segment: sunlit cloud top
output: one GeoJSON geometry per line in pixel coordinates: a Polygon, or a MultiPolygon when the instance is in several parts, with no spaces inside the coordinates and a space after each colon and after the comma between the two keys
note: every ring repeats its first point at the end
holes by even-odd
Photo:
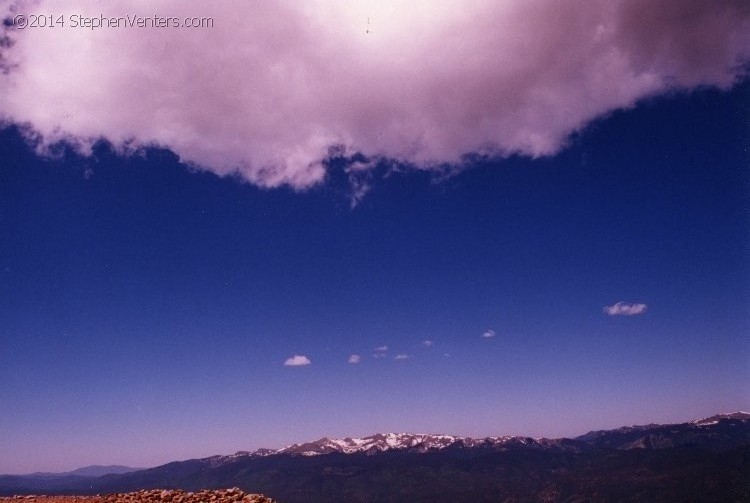
{"type": "Polygon", "coordinates": [[[3,12],[10,21],[14,15],[47,12],[103,18],[136,17],[211,18],[211,26],[196,28],[73,28],[68,18],[66,26],[53,29],[6,29],[12,43],[1,50],[6,72],[0,76],[0,116],[7,121],[26,124],[41,149],[65,139],[85,153],[95,140],[104,138],[123,151],[156,144],[173,150],[183,161],[221,175],[236,174],[253,183],[269,187],[285,185],[301,190],[324,180],[332,146],[339,155],[364,154],[367,158],[392,160],[427,170],[448,163],[459,169],[465,154],[546,156],[563,149],[570,134],[611,110],[632,106],[639,99],[672,90],[706,86],[731,87],[743,70],[750,48],[750,4],[740,0],[693,1],[593,0],[589,2],[445,0],[438,2],[357,1],[187,3],[175,0],[139,2],[79,0],[62,10],[58,2],[8,2],[3,12]]]}

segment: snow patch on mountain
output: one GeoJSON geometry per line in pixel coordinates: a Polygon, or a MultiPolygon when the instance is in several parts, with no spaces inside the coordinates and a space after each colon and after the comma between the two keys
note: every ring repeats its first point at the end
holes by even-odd
{"type": "Polygon", "coordinates": [[[541,438],[535,439],[528,437],[502,436],[496,436],[481,438],[475,438],[438,434],[384,433],[380,433],[365,437],[330,438],[326,437],[310,442],[292,444],[276,450],[268,449],[260,449],[256,451],[240,451],[228,456],[218,456],[212,460],[214,465],[233,461],[243,457],[262,457],[281,454],[303,456],[312,456],[336,453],[348,454],[361,453],[368,455],[391,451],[406,451],[422,453],[442,450],[449,447],[462,448],[482,446],[498,448],[506,444],[517,444],[526,445],[535,444],[541,447],[552,445],[555,441],[541,438]]]}
{"type": "Polygon", "coordinates": [[[717,424],[724,419],[735,419],[746,420],[750,419],[750,413],[742,411],[733,412],[718,414],[705,418],[692,421],[691,424],[699,426],[709,426],[717,424]]]}

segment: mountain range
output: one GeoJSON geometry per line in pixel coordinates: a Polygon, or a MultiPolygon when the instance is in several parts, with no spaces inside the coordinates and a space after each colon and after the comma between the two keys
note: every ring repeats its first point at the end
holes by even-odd
{"type": "Polygon", "coordinates": [[[59,474],[0,475],[0,495],[21,494],[87,494],[160,488],[192,490],[237,486],[247,491],[263,493],[283,503],[308,502],[337,502],[546,501],[550,502],[617,501],[750,501],[750,413],[736,412],[679,424],[634,426],[591,432],[575,438],[552,439],[509,436],[474,438],[447,435],[383,433],[360,438],[326,438],[273,450],[239,451],[234,454],[174,462],[148,469],[121,467],[90,467],[59,474]]]}
{"type": "Polygon", "coordinates": [[[89,465],[91,466],[82,467],[71,471],[54,473],[48,472],[37,472],[23,476],[30,478],[46,478],[51,479],[71,476],[94,477],[98,477],[110,474],[123,474],[142,470],[145,468],[136,468],[119,465],[89,465]]]}

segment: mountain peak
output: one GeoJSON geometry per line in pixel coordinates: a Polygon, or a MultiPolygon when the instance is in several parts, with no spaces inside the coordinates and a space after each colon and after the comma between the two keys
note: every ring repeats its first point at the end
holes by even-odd
{"type": "MultiPolygon", "coordinates": [[[[222,464],[243,457],[262,457],[274,455],[311,456],[330,454],[359,454],[371,455],[389,451],[399,451],[421,453],[449,448],[457,449],[479,447],[502,449],[522,446],[542,449],[551,447],[576,448],[571,442],[578,441],[586,443],[593,442],[608,444],[613,436],[628,438],[631,443],[647,432],[670,425],[649,424],[638,426],[627,426],[612,430],[603,430],[593,431],[573,439],[553,439],[512,436],[494,436],[479,438],[440,434],[394,432],[377,433],[363,437],[345,437],[341,438],[323,437],[312,441],[288,445],[279,449],[259,449],[253,452],[239,451],[229,456],[216,456],[213,463],[222,464]]],[[[682,424],[686,426],[698,427],[713,426],[724,420],[750,420],[750,413],[741,411],[716,415],[682,424]]]]}
{"type": "Polygon", "coordinates": [[[719,421],[727,419],[733,419],[746,420],[750,419],[750,413],[742,411],[738,411],[726,413],[718,414],[705,418],[692,421],[691,424],[702,426],[717,424],[719,421]]]}
{"type": "Polygon", "coordinates": [[[499,446],[509,443],[545,445],[551,441],[544,439],[535,439],[524,437],[500,436],[480,438],[474,438],[440,434],[386,432],[378,433],[364,437],[349,437],[337,438],[323,437],[313,441],[288,445],[278,450],[266,449],[260,449],[253,452],[239,451],[233,455],[224,458],[234,458],[242,456],[251,456],[255,457],[279,454],[309,456],[338,453],[346,454],[361,453],[368,455],[389,451],[404,451],[419,452],[436,451],[450,447],[463,448],[482,446],[499,446]]]}
{"type": "Polygon", "coordinates": [[[306,455],[326,454],[336,452],[349,454],[357,452],[372,453],[395,449],[405,449],[427,444],[431,447],[438,448],[450,445],[461,438],[442,435],[435,435],[387,432],[389,433],[379,433],[365,437],[356,437],[334,438],[324,437],[315,441],[287,446],[276,452],[280,453],[306,455]]]}

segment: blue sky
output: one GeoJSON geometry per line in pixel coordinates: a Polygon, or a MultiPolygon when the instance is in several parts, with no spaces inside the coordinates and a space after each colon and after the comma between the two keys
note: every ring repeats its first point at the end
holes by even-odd
{"type": "Polygon", "coordinates": [[[439,432],[467,435],[516,434],[559,436],[633,423],[679,421],[748,407],[747,83],[727,93],[709,90],[651,100],[599,121],[574,138],[570,147],[554,157],[536,160],[520,158],[482,162],[451,178],[437,180],[425,173],[380,171],[367,198],[351,209],[347,186],[332,179],[310,191],[269,190],[185,168],[168,151],[152,150],[133,157],[118,156],[101,143],[90,158],[68,152],[55,160],[35,155],[13,127],[2,130],[0,334],[3,472],[64,469],[95,462],[143,465],[328,436],[363,435],[385,430],[439,432]],[[619,301],[647,304],[645,314],[608,317],[602,308],[619,301]],[[309,366],[284,367],[284,360],[296,354],[308,356],[309,366]],[[389,346],[384,358],[372,357],[381,344],[389,346]],[[359,364],[347,364],[350,354],[362,355],[359,364]]]}
{"type": "MultiPolygon", "coordinates": [[[[575,436],[591,430],[655,422],[679,422],[750,407],[749,122],[750,11],[742,1],[597,1],[564,5],[552,0],[410,2],[196,3],[166,0],[140,5],[82,0],[75,13],[103,21],[127,16],[169,16],[174,27],[129,28],[125,23],[81,29],[62,22],[44,31],[27,25],[29,3],[12,1],[0,5],[3,35],[0,56],[0,474],[67,470],[91,464],[151,466],[170,461],[329,437],[360,436],[387,431],[486,435],[575,436]],[[181,25],[184,19],[202,19],[200,26],[181,25]]],[[[38,12],[59,12],[60,3],[39,0],[38,12]]]]}

